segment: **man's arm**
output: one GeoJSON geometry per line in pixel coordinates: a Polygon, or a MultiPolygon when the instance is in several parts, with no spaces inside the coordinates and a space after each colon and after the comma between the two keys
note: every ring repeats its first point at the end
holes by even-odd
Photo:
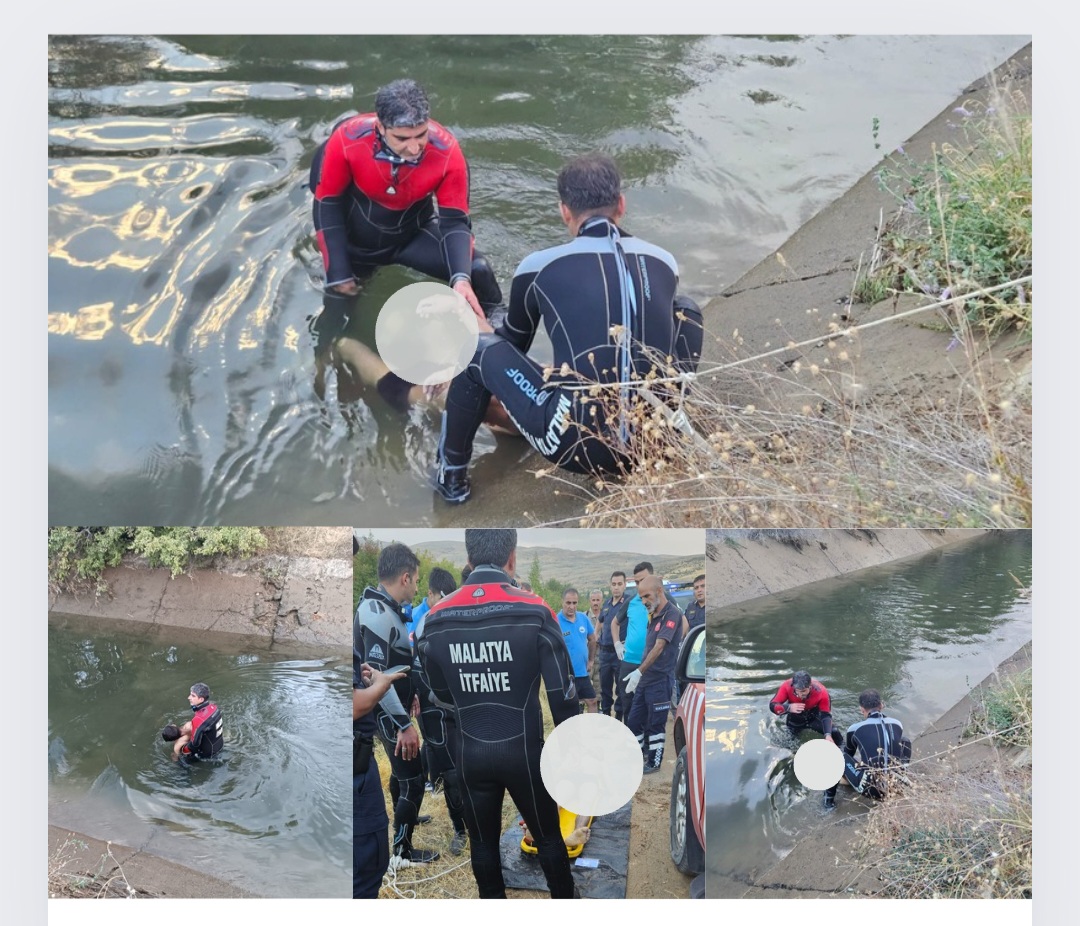
{"type": "Polygon", "coordinates": [[[570,657],[554,616],[550,614],[550,620],[543,620],[538,635],[538,646],[541,671],[553,720],[556,726],[565,720],[579,713],[579,704],[570,657]]]}
{"type": "Polygon", "coordinates": [[[667,645],[668,641],[662,638],[658,638],[655,642],[653,647],[645,657],[638,668],[643,675],[653,663],[660,657],[667,645]]]}
{"type": "Polygon", "coordinates": [[[594,661],[597,648],[597,637],[595,632],[592,628],[591,621],[589,621],[590,627],[587,637],[587,646],[588,650],[587,659],[587,672],[591,671],[594,661]]]}
{"type": "MultiPolygon", "coordinates": [[[[359,632],[360,640],[359,651],[363,659],[378,671],[383,672],[388,666],[388,660],[390,652],[391,624],[388,613],[380,605],[361,602],[354,623],[354,638],[359,632]]],[[[392,684],[379,701],[379,705],[392,720],[399,730],[407,728],[410,724],[409,712],[402,703],[392,684]]],[[[357,648],[354,644],[354,659],[357,648]]]]}
{"type": "Polygon", "coordinates": [[[318,180],[314,190],[313,218],[319,247],[323,258],[327,289],[344,284],[355,284],[349,260],[347,246],[345,194],[352,179],[351,171],[344,150],[344,137],[340,128],[333,132],[325,146],[318,180]]]}
{"type": "Polygon", "coordinates": [[[781,686],[777,693],[769,703],[769,710],[776,715],[782,715],[787,713],[787,704],[791,698],[790,683],[786,680],[781,686]]]}
{"type": "Polygon", "coordinates": [[[375,670],[369,664],[362,664],[362,680],[368,683],[365,687],[353,687],[353,720],[359,719],[372,711],[380,700],[391,687],[394,681],[404,677],[404,673],[396,673],[391,675],[375,670]]]}
{"type": "Polygon", "coordinates": [[[528,257],[518,268],[511,285],[509,307],[505,318],[497,333],[524,352],[529,350],[539,328],[541,317],[540,305],[533,291],[533,285],[538,275],[538,271],[529,271],[525,269],[528,262],[528,257]]]}

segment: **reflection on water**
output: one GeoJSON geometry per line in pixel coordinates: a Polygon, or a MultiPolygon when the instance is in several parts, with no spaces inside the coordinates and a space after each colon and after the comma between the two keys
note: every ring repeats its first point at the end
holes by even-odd
{"type": "Polygon", "coordinates": [[[887,712],[901,720],[908,735],[917,735],[1031,637],[1031,609],[1019,586],[1031,584],[1031,534],[1024,531],[983,537],[903,563],[871,569],[737,606],[741,618],[725,621],[724,610],[710,610],[707,646],[706,724],[707,872],[709,896],[737,896],[746,882],[786,855],[809,829],[822,825],[821,792],[807,792],[794,776],[793,753],[798,744],[768,709],[768,702],[791,672],[805,668],[824,683],[832,698],[834,721],[841,733],[860,717],[857,700],[860,691],[872,687],[881,691],[887,712]]]}
{"type": "MultiPolygon", "coordinates": [[[[598,147],[615,154],[627,178],[630,228],[676,254],[685,291],[704,301],[755,263],[981,75],[1024,44],[1021,37],[845,36],[588,36],[380,37],[202,36],[181,42],[150,38],[52,38],[49,57],[49,297],[50,523],[379,523],[424,524],[461,516],[435,506],[426,485],[439,423],[434,411],[395,415],[369,393],[341,395],[332,381],[321,399],[314,389],[316,337],[308,330],[320,307],[321,266],[312,232],[306,174],[314,148],[350,108],[368,109],[376,86],[401,74],[402,61],[431,92],[434,116],[456,133],[471,164],[473,228],[504,285],[527,252],[561,242],[566,234],[554,205],[555,174],[567,156],[598,147]]],[[[378,273],[353,311],[345,333],[373,346],[374,319],[386,298],[418,276],[395,267],[378,273]]],[[[491,459],[479,483],[490,484],[531,459],[523,442],[484,437],[477,451],[491,459]]],[[[542,518],[574,515],[578,503],[530,479],[515,487],[525,509],[542,518]]],[[[505,521],[505,512],[478,495],[468,516],[505,521]]]]}
{"type": "Polygon", "coordinates": [[[110,622],[55,618],[49,624],[49,822],[95,837],[133,846],[208,873],[261,895],[291,897],[348,896],[351,820],[346,723],[347,662],[344,656],[288,656],[267,650],[266,641],[210,633],[196,634],[172,628],[133,629],[110,622]],[[215,760],[179,764],[171,760],[171,745],[160,740],[160,729],[168,722],[182,723],[191,716],[185,697],[195,681],[207,682],[225,717],[225,749],[215,760]]]}

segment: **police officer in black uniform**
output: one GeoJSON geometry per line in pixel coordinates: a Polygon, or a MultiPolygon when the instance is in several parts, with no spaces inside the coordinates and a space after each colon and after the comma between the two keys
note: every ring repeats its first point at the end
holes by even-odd
{"type": "MultiPolygon", "coordinates": [[[[628,600],[625,594],[626,573],[617,569],[610,576],[611,595],[603,604],[600,614],[599,649],[600,659],[600,684],[601,712],[610,716],[615,703],[615,694],[621,662],[619,658],[612,633],[612,620],[625,612],[628,600]]],[[[616,719],[623,721],[621,713],[616,713],[616,719]]]]}

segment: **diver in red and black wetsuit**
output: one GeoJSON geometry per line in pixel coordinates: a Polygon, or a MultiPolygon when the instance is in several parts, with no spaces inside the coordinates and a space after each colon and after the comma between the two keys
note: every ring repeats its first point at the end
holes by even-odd
{"type": "Polygon", "coordinates": [[[554,614],[542,599],[513,585],[510,577],[515,571],[517,532],[511,529],[467,529],[464,537],[469,561],[477,564],[461,587],[431,608],[417,637],[416,650],[433,699],[452,707],[456,722],[450,726],[451,748],[463,792],[463,809],[470,840],[473,871],[481,898],[506,897],[499,848],[504,794],[509,792],[534,840],[552,898],[574,897],[574,881],[560,827],[558,806],[545,787],[539,770],[544,738],[539,689],[544,686],[555,725],[578,714],[578,700],[570,658],[554,614]]]}
{"type": "Polygon", "coordinates": [[[377,90],[374,112],[351,117],[340,122],[316,152],[310,171],[310,187],[315,196],[313,217],[325,269],[327,289],[346,295],[356,294],[360,281],[379,266],[399,263],[445,281],[463,295],[477,313],[501,302],[501,293],[489,264],[474,248],[469,215],[469,169],[456,139],[448,130],[430,118],[430,107],[424,90],[412,80],[401,79],[377,90]]]}
{"type": "Polygon", "coordinates": [[[199,682],[191,687],[188,698],[193,714],[192,719],[179,727],[180,736],[174,741],[173,752],[174,760],[180,757],[204,759],[216,756],[223,747],[223,722],[221,712],[217,705],[210,700],[210,688],[204,683],[199,682]]]}
{"type": "Polygon", "coordinates": [[[770,702],[769,709],[775,715],[784,715],[788,729],[796,736],[803,730],[814,730],[838,742],[839,736],[833,736],[830,696],[824,685],[804,670],[796,671],[790,680],[785,681],[770,702]]]}

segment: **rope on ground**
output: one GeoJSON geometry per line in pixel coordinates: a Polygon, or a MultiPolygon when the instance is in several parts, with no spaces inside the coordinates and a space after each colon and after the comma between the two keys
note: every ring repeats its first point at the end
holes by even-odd
{"type": "MultiPolygon", "coordinates": [[[[404,891],[399,888],[398,875],[399,869],[390,866],[383,878],[383,887],[391,889],[400,897],[407,899],[416,899],[416,891],[411,889],[404,891]]],[[[411,885],[415,885],[438,879],[470,863],[470,857],[455,865],[429,877],[400,882],[401,887],[407,888],[411,885]]]]}

